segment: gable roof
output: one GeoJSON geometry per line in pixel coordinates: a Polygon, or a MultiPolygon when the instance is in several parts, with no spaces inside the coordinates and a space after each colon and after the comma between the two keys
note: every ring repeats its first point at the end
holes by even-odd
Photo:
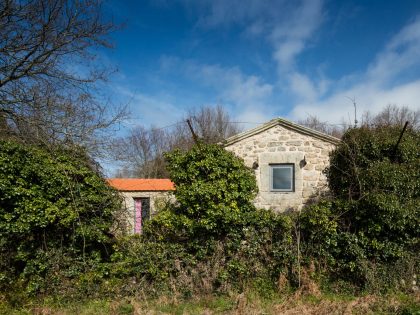
{"type": "Polygon", "coordinates": [[[223,145],[226,146],[233,144],[244,139],[260,133],[273,127],[278,125],[290,130],[316,138],[333,144],[338,144],[341,140],[337,138],[315,130],[292,122],[282,118],[275,118],[266,123],[262,125],[244,132],[238,134],[228,138],[223,142],[223,145]]]}
{"type": "Polygon", "coordinates": [[[175,190],[173,182],[169,179],[154,179],[132,178],[112,178],[107,180],[111,186],[120,191],[170,191],[175,190]]]}

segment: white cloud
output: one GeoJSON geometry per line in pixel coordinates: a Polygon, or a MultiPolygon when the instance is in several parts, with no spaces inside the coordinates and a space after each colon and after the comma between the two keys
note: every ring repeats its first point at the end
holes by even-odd
{"type": "Polygon", "coordinates": [[[278,62],[280,71],[283,72],[293,68],[295,59],[298,54],[302,52],[306,45],[306,42],[320,25],[323,17],[322,12],[323,2],[320,0],[305,0],[288,12],[286,17],[276,23],[269,37],[274,47],[274,59],[278,62]]]}
{"type": "Polygon", "coordinates": [[[420,65],[420,15],[414,21],[406,26],[390,40],[383,51],[377,56],[375,61],[369,66],[367,73],[369,79],[379,83],[383,83],[408,70],[412,67],[420,65]]]}
{"type": "Polygon", "coordinates": [[[141,125],[148,127],[153,126],[161,127],[171,124],[177,121],[183,116],[184,112],[180,107],[164,99],[164,97],[157,95],[149,95],[138,92],[134,92],[120,86],[114,88],[117,93],[127,99],[131,111],[132,117],[137,118],[134,120],[129,118],[127,122],[130,126],[141,125]]]}
{"type": "Polygon", "coordinates": [[[373,113],[377,113],[383,109],[387,104],[395,104],[399,106],[406,106],[414,110],[420,110],[420,79],[406,84],[402,84],[389,89],[381,88],[373,84],[369,84],[364,82],[348,89],[336,93],[326,99],[312,102],[303,102],[294,107],[290,115],[290,119],[303,119],[310,115],[318,116],[323,121],[327,121],[331,123],[339,123],[343,118],[348,122],[353,122],[354,112],[353,104],[349,98],[355,98],[359,120],[362,113],[368,110],[373,113]],[[351,117],[349,121],[348,117],[351,117]]]}
{"type": "MultiPolygon", "coordinates": [[[[315,99],[324,93],[327,81],[323,80],[317,85],[304,75],[295,70],[295,59],[303,50],[306,46],[306,42],[322,22],[322,0],[301,0],[292,3],[288,1],[234,0],[230,1],[220,0],[211,0],[198,2],[185,0],[188,5],[198,8],[199,16],[197,26],[205,28],[217,28],[238,25],[245,29],[244,33],[250,36],[263,36],[273,48],[273,58],[277,63],[280,76],[286,78],[286,82],[282,82],[275,86],[254,75],[245,75],[237,68],[223,68],[218,65],[200,65],[189,62],[187,67],[189,75],[206,84],[215,87],[222,103],[231,103],[241,119],[250,120],[270,120],[282,107],[272,102],[274,89],[286,86],[302,100],[311,100],[315,99]]],[[[163,62],[165,68],[173,66],[174,58],[163,62]]]]}
{"type": "MultiPolygon", "coordinates": [[[[323,0],[298,0],[293,2],[285,0],[268,0],[264,1],[258,0],[204,0],[200,1],[182,0],[187,8],[194,11],[198,15],[197,22],[197,27],[210,29],[225,28],[232,26],[238,26],[242,28],[244,34],[250,37],[263,37],[273,49],[272,56],[277,65],[279,78],[277,87],[285,88],[296,95],[297,99],[303,100],[314,99],[325,91],[325,80],[320,76],[321,84],[316,84],[296,69],[296,59],[308,45],[308,41],[313,40],[315,32],[322,23],[324,17],[323,12],[323,0]]],[[[259,82],[249,82],[250,89],[244,84],[235,85],[236,89],[235,97],[241,104],[254,102],[254,94],[260,87],[259,82]]],[[[225,93],[225,97],[230,97],[229,93],[225,93]]]]}
{"type": "MultiPolygon", "coordinates": [[[[200,86],[209,89],[214,95],[207,94],[202,97],[205,104],[222,103],[239,121],[262,121],[270,119],[282,109],[275,101],[281,99],[280,91],[293,96],[296,103],[289,115],[291,119],[302,119],[309,115],[318,115],[321,119],[335,123],[340,122],[341,118],[353,117],[353,105],[348,98],[355,98],[359,114],[366,110],[377,112],[389,104],[405,105],[415,109],[420,109],[420,81],[415,73],[410,80],[403,76],[415,67],[420,67],[420,16],[415,19],[393,36],[364,72],[349,73],[334,81],[327,78],[321,73],[311,77],[299,70],[297,63],[298,57],[316,37],[316,32],[324,20],[323,0],[301,0],[297,2],[281,1],[237,0],[205,0],[201,1],[183,0],[191,10],[198,9],[197,26],[203,28],[221,28],[233,25],[242,27],[246,35],[264,37],[272,48],[272,56],[278,67],[279,80],[275,85],[254,74],[246,74],[237,67],[226,67],[216,64],[205,64],[190,60],[184,60],[174,57],[166,57],[161,59],[161,71],[175,73],[193,82],[192,87],[200,86]]],[[[160,96],[137,94],[136,102],[144,107],[138,111],[145,119],[153,121],[158,119],[162,113],[180,113],[180,109],[160,96]]],[[[169,115],[162,119],[170,122],[175,120],[169,115]]]]}
{"type": "Polygon", "coordinates": [[[351,74],[332,84],[327,84],[324,92],[329,88],[329,95],[326,99],[322,97],[321,88],[317,88],[314,82],[303,76],[295,75],[291,76],[291,88],[294,93],[301,96],[299,101],[290,114],[291,119],[302,119],[310,115],[316,115],[322,120],[337,123],[343,118],[347,120],[354,115],[353,105],[349,99],[355,97],[359,119],[361,114],[368,110],[376,114],[389,104],[395,104],[399,106],[406,106],[414,110],[420,110],[420,80],[417,76],[410,80],[404,77],[407,71],[420,66],[420,19],[420,15],[391,38],[384,48],[367,68],[365,72],[360,74],[351,74]],[[338,88],[341,82],[345,82],[344,87],[338,88]],[[352,78],[349,82],[348,77],[352,78]]]}
{"type": "Polygon", "coordinates": [[[198,79],[204,84],[209,85],[216,89],[217,97],[222,100],[222,104],[231,107],[232,111],[236,113],[235,118],[240,121],[257,122],[269,120],[274,111],[270,107],[273,88],[272,84],[264,83],[261,78],[252,75],[248,76],[244,74],[237,68],[223,68],[217,65],[190,65],[189,70],[189,75],[198,79]]]}
{"type": "Polygon", "coordinates": [[[224,68],[218,65],[203,65],[192,62],[188,62],[186,68],[186,75],[194,79],[196,83],[200,83],[215,88],[219,98],[221,97],[225,101],[246,107],[248,106],[263,105],[271,95],[273,87],[270,84],[262,82],[261,78],[252,75],[248,76],[244,74],[237,68],[224,68]]]}
{"type": "Polygon", "coordinates": [[[302,99],[306,101],[312,101],[317,99],[319,95],[319,90],[318,92],[317,88],[313,82],[306,76],[302,74],[297,72],[293,72],[289,77],[290,87],[291,91],[296,95],[297,95],[302,99]]]}
{"type": "MultiPolygon", "coordinates": [[[[160,73],[163,78],[167,72],[178,77],[182,80],[189,80],[194,88],[206,88],[205,93],[200,94],[201,103],[197,103],[196,106],[202,105],[221,104],[229,111],[234,120],[257,122],[271,119],[274,111],[270,108],[273,86],[263,81],[259,76],[247,75],[236,67],[228,68],[217,65],[201,64],[191,60],[184,60],[174,57],[162,57],[160,64],[160,73]]],[[[128,103],[135,120],[128,120],[128,124],[133,125],[140,124],[146,126],[164,126],[172,124],[182,118],[188,109],[188,105],[184,102],[180,104],[174,103],[171,91],[159,91],[149,94],[135,91],[119,86],[115,86],[113,91],[128,103]]]]}
{"type": "Polygon", "coordinates": [[[273,86],[257,76],[244,74],[239,68],[235,67],[230,68],[217,65],[201,64],[191,60],[183,60],[173,57],[166,57],[162,59],[162,71],[179,71],[182,76],[194,82],[194,84],[204,86],[214,91],[214,94],[208,102],[213,103],[220,102],[233,112],[238,113],[236,117],[244,117],[249,115],[245,113],[252,113],[253,116],[259,119],[268,117],[274,112],[270,109],[271,99],[273,95],[273,86]]]}
{"type": "Polygon", "coordinates": [[[322,73],[318,74],[317,78],[312,80],[306,75],[297,71],[292,71],[286,76],[287,84],[286,86],[289,92],[294,95],[296,101],[301,102],[312,102],[316,101],[322,97],[328,91],[332,84],[331,80],[327,79],[322,73]]]}
{"type": "Polygon", "coordinates": [[[301,0],[292,2],[288,1],[270,0],[263,1],[259,0],[207,0],[199,1],[183,0],[189,9],[192,7],[198,9],[199,15],[197,25],[204,28],[211,28],[228,27],[232,25],[239,25],[245,29],[245,33],[254,36],[264,36],[274,48],[273,58],[278,62],[279,68],[283,72],[292,68],[296,57],[306,46],[307,41],[322,22],[323,16],[322,12],[323,4],[323,0],[301,0]]]}
{"type": "Polygon", "coordinates": [[[199,19],[198,17],[197,26],[205,28],[228,27],[233,24],[245,25],[254,21],[271,19],[274,12],[278,11],[278,14],[281,13],[280,9],[284,7],[286,1],[274,0],[261,1],[259,0],[203,0],[199,1],[193,0],[183,0],[188,9],[192,7],[198,9],[199,19]]]}

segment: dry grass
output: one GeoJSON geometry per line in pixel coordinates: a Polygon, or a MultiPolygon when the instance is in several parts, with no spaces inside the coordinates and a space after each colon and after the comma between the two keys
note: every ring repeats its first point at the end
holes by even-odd
{"type": "Polygon", "coordinates": [[[401,298],[401,296],[391,296],[383,297],[370,295],[361,297],[356,297],[326,296],[321,294],[314,296],[301,292],[298,294],[292,294],[286,297],[279,296],[274,299],[269,301],[249,296],[244,293],[238,294],[237,296],[225,297],[225,307],[221,307],[221,302],[215,304],[214,297],[206,297],[201,300],[195,299],[181,302],[177,301],[159,299],[148,304],[140,303],[133,301],[135,308],[134,314],[140,315],[147,314],[204,314],[249,315],[275,314],[294,315],[308,314],[309,315],[330,315],[338,314],[342,315],[359,314],[396,314],[400,313],[408,307],[414,308],[414,312],[420,312],[420,300],[419,296],[413,296],[401,298]]]}
{"type": "Polygon", "coordinates": [[[5,305],[0,303],[0,314],[63,315],[84,315],[103,314],[120,315],[186,314],[200,314],[211,315],[215,314],[238,315],[251,315],[274,314],[296,315],[300,314],[317,315],[324,315],[377,314],[420,314],[420,293],[383,296],[368,295],[359,297],[322,294],[313,284],[302,281],[303,285],[301,289],[293,293],[277,295],[269,299],[260,298],[253,292],[220,296],[209,295],[197,296],[187,300],[183,300],[175,296],[165,296],[152,300],[145,299],[140,296],[111,301],[101,300],[95,300],[67,305],[51,305],[29,306],[19,310],[5,307],[5,305]]]}

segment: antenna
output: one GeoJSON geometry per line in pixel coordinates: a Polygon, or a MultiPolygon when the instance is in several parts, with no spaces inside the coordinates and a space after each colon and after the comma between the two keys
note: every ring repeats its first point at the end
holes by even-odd
{"type": "Polygon", "coordinates": [[[354,128],[356,128],[358,123],[357,116],[357,109],[355,97],[352,98],[348,97],[347,97],[352,103],[354,107],[354,128]]]}

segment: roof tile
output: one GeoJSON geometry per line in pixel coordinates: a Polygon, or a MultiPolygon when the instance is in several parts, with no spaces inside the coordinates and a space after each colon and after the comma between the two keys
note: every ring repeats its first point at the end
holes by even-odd
{"type": "Polygon", "coordinates": [[[106,180],[111,186],[120,191],[170,191],[175,190],[173,182],[169,179],[154,179],[132,178],[111,178],[106,180]]]}

